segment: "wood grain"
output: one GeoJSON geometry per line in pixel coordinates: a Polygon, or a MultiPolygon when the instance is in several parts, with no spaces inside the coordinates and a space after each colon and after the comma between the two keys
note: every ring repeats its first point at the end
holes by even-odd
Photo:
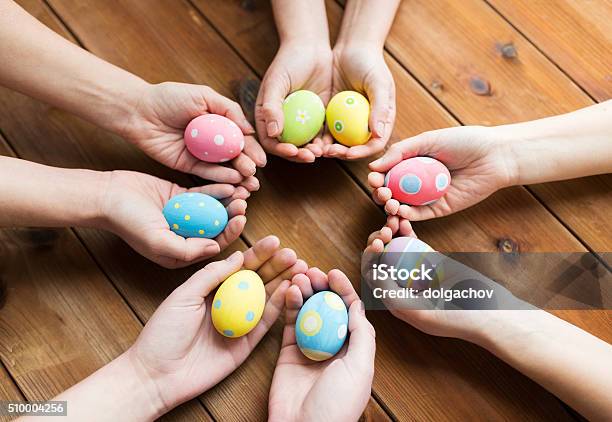
{"type": "MultiPolygon", "coordinates": [[[[554,419],[568,416],[556,400],[537,386],[483,351],[464,343],[428,337],[381,313],[371,313],[378,330],[379,347],[375,392],[398,418],[422,419],[433,416],[448,418],[488,416],[492,418],[511,414],[554,419]],[[441,415],[440,396],[450,409],[441,415]],[[516,400],[517,396],[533,400],[516,400]]],[[[51,1],[53,6],[89,49],[154,81],[169,79],[204,82],[228,95],[233,82],[254,76],[196,11],[184,3],[134,1],[110,5],[99,2],[51,1]],[[172,31],[158,29],[161,22],[172,31]]],[[[269,233],[280,234],[283,241],[296,249],[312,263],[326,269],[339,266],[358,280],[358,257],[367,233],[381,224],[383,217],[353,180],[334,163],[328,161],[309,167],[291,165],[278,159],[262,172],[262,190],[250,200],[246,238],[250,241],[269,233]]],[[[494,250],[501,235],[515,238],[525,250],[545,250],[552,245],[556,248],[580,249],[579,244],[535,202],[525,204],[520,196],[529,197],[522,189],[519,194],[508,191],[475,209],[472,217],[461,215],[446,226],[443,220],[424,224],[422,230],[435,247],[494,250]],[[531,235],[519,230],[524,218],[523,212],[541,218],[529,226],[531,235]]],[[[43,160],[111,169],[118,165],[161,173],[165,171],[117,139],[54,110],[34,123],[35,130],[11,125],[11,140],[26,136],[19,149],[43,160]],[[32,146],[41,130],[49,130],[59,150],[47,156],[48,152],[32,146]]],[[[174,272],[159,272],[115,239],[98,233],[79,232],[103,269],[117,285],[142,319],[147,317],[171,286],[183,278],[174,272]]],[[[203,399],[216,418],[265,418],[266,389],[275,357],[275,343],[264,343],[256,350],[263,358],[253,357],[236,373],[203,399]]],[[[19,112],[11,110],[15,103],[7,100],[1,108],[19,123],[30,115],[32,104],[19,104],[19,112]]],[[[438,117],[428,118],[443,124],[448,117],[434,113],[438,117]]],[[[435,110],[437,105],[429,99],[423,103],[435,110]]],[[[278,336],[271,335],[267,341],[278,341],[278,336]]],[[[368,413],[376,406],[371,403],[368,413]]]]}
{"type": "Polygon", "coordinates": [[[596,1],[557,0],[553,2],[544,0],[529,1],[525,0],[505,1],[501,0],[486,0],[493,7],[576,82],[598,101],[602,101],[612,98],[612,29],[612,2],[604,0],[596,1]]]}

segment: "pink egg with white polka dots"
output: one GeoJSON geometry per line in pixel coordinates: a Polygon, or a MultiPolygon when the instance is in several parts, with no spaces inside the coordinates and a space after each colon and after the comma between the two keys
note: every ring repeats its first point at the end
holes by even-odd
{"type": "Polygon", "coordinates": [[[240,128],[231,120],[223,116],[215,114],[207,114],[198,117],[192,120],[185,129],[184,138],[186,146],[190,153],[200,160],[213,163],[220,163],[228,161],[238,156],[244,148],[244,136],[240,128]]]}
{"type": "Polygon", "coordinates": [[[429,157],[413,157],[399,163],[390,170],[385,177],[385,186],[390,188],[393,198],[403,203],[414,206],[431,204],[439,199],[445,194],[449,187],[451,182],[451,177],[447,168],[439,161],[429,157]]]}

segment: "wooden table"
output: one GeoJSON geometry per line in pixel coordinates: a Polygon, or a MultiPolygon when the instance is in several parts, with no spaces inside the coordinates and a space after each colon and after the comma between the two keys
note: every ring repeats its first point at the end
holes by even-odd
{"type": "MultiPolygon", "coordinates": [[[[501,124],[567,112],[612,97],[612,3],[605,0],[406,0],[402,4],[386,46],[386,56],[398,89],[398,116],[392,140],[398,140],[428,130],[459,124],[501,124]]],[[[91,230],[10,229],[0,231],[0,398],[38,400],[51,398],[114,358],[132,343],[155,307],[195,269],[169,271],[148,262],[112,234],[91,230]]],[[[208,0],[18,0],[21,5],[60,34],[100,56],[153,82],[172,80],[206,84],[229,96],[256,94],[244,81],[261,79],[278,45],[268,1],[208,0]]],[[[575,419],[574,412],[551,394],[483,350],[461,341],[429,337],[381,312],[368,313],[377,330],[376,376],[365,418],[378,420],[575,419]]],[[[367,164],[319,160],[315,165],[297,165],[274,158],[258,175],[263,188],[249,200],[247,229],[231,249],[243,249],[264,235],[276,234],[310,264],[324,269],[341,268],[358,284],[359,258],[368,234],[383,225],[384,213],[371,201],[366,182],[367,164]]],[[[415,224],[418,235],[439,251],[605,251],[611,249],[612,177],[603,176],[530,187],[514,187],[497,193],[483,203],[451,217],[415,224]]],[[[193,184],[192,178],[165,169],[119,139],[64,112],[3,89],[0,93],[0,153],[52,165],[101,169],[131,169],[151,173],[184,184],[193,184]]],[[[280,328],[276,326],[245,364],[217,387],[168,414],[171,420],[265,420],[267,395],[279,347],[280,328]]],[[[560,311],[556,314],[612,343],[611,311],[560,311]]],[[[343,4],[327,0],[332,36],[338,31],[343,4]]]]}

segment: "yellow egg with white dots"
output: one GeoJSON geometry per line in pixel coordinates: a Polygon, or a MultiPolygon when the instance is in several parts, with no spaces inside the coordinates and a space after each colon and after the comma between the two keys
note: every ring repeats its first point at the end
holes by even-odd
{"type": "Polygon", "coordinates": [[[343,91],[336,94],[330,101],[326,110],[326,121],[329,131],[338,142],[349,147],[365,144],[369,139],[371,135],[368,124],[370,113],[370,105],[366,97],[355,91],[343,91]]]}
{"type": "Polygon", "coordinates": [[[215,294],[212,305],[211,317],[215,329],[224,336],[232,338],[240,337],[249,333],[260,321],[265,306],[266,294],[264,285],[262,280],[256,272],[249,270],[242,270],[233,274],[224,281],[215,294]]]}

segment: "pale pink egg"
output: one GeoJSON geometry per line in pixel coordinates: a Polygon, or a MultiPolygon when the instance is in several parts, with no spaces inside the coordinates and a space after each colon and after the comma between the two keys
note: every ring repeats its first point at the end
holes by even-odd
{"type": "Polygon", "coordinates": [[[392,197],[403,203],[416,206],[421,205],[428,205],[438,200],[445,194],[449,187],[451,182],[451,177],[449,171],[441,162],[429,157],[413,157],[399,163],[388,172],[385,178],[385,186],[389,187],[392,193],[392,197]]]}
{"type": "Polygon", "coordinates": [[[244,148],[244,136],[240,128],[231,120],[223,116],[215,114],[205,114],[194,119],[190,122],[185,130],[184,136],[185,144],[190,153],[200,160],[213,163],[219,163],[228,161],[238,156],[244,148]]]}

